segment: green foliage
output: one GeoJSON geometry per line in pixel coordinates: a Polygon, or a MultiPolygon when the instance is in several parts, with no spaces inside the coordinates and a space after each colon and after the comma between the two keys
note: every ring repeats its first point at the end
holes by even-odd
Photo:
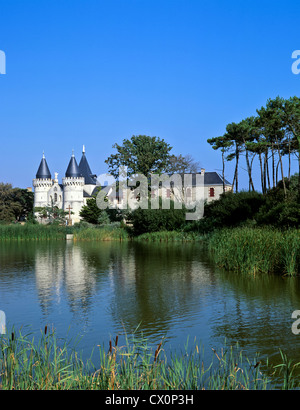
{"type": "Polygon", "coordinates": [[[134,235],[140,235],[146,233],[161,231],[171,231],[178,230],[183,228],[185,223],[186,211],[184,206],[180,209],[174,209],[174,202],[170,200],[170,209],[162,209],[160,200],[160,209],[151,209],[150,202],[149,203],[148,209],[143,209],[139,208],[133,211],[129,215],[128,220],[132,225],[134,235]]]}
{"type": "Polygon", "coordinates": [[[199,241],[203,241],[203,236],[200,235],[194,232],[174,231],[159,231],[157,232],[146,233],[139,235],[136,239],[137,241],[146,242],[184,242],[199,241]]]}
{"type": "Polygon", "coordinates": [[[298,175],[293,175],[289,182],[286,178],[286,196],[285,194],[282,181],[274,188],[270,190],[264,195],[258,192],[250,192],[242,191],[238,193],[229,192],[221,195],[220,199],[214,201],[206,204],[204,208],[204,218],[198,221],[187,224],[185,228],[186,231],[195,231],[203,234],[218,229],[230,227],[249,226],[273,226],[277,228],[300,228],[300,205],[297,200],[298,190],[298,175]]]}
{"type": "Polygon", "coordinates": [[[120,241],[129,239],[129,235],[126,229],[122,228],[119,223],[112,223],[108,225],[98,226],[94,226],[86,228],[80,229],[75,229],[73,232],[75,241],[120,241]]]}
{"type": "Polygon", "coordinates": [[[17,188],[13,188],[11,184],[0,183],[0,221],[8,223],[13,221],[17,221],[28,218],[32,220],[33,208],[34,194],[24,189],[17,188]]]}
{"type": "Polygon", "coordinates": [[[109,173],[117,179],[118,177],[120,166],[126,166],[128,175],[129,176],[136,174],[141,174],[147,176],[151,173],[160,173],[165,171],[169,164],[169,151],[173,148],[162,139],[156,137],[152,137],[144,135],[139,135],[137,136],[132,136],[131,139],[124,139],[122,145],[114,144],[112,148],[116,148],[117,152],[118,153],[110,155],[105,162],[109,165],[109,173]]]}
{"type": "Polygon", "coordinates": [[[46,223],[53,224],[57,224],[57,225],[61,224],[65,224],[66,220],[66,217],[68,213],[62,209],[61,209],[56,206],[47,206],[45,207],[38,207],[34,208],[34,212],[38,213],[38,217],[44,219],[46,223]]]}
{"type": "Polygon", "coordinates": [[[4,225],[0,225],[0,240],[10,241],[37,240],[65,240],[67,231],[67,229],[65,226],[51,225],[33,224],[27,223],[24,225],[16,224],[4,225]]]}
{"type": "Polygon", "coordinates": [[[102,212],[102,210],[98,208],[95,197],[94,197],[87,200],[87,204],[82,207],[80,212],[80,216],[82,217],[84,221],[89,222],[87,223],[97,224],[102,212]]]}
{"type": "Polygon", "coordinates": [[[107,208],[106,210],[101,210],[97,205],[96,198],[95,196],[87,200],[87,204],[82,207],[80,213],[81,218],[86,222],[91,224],[98,225],[96,224],[103,225],[115,222],[121,222],[126,214],[126,210],[112,209],[107,208]]]}
{"type": "MultiPolygon", "coordinates": [[[[219,137],[214,137],[207,140],[215,150],[220,150],[222,154],[223,176],[225,168],[225,160],[230,161],[235,159],[235,168],[233,182],[236,192],[238,192],[238,174],[241,153],[245,153],[245,157],[249,181],[249,190],[255,191],[252,175],[252,169],[254,165],[260,171],[261,187],[262,192],[266,193],[269,188],[277,186],[278,178],[278,172],[280,172],[282,181],[285,198],[287,197],[287,193],[285,175],[290,177],[292,157],[296,157],[300,169],[300,99],[296,96],[286,99],[279,97],[267,100],[266,105],[256,110],[256,115],[242,120],[238,123],[229,123],[226,127],[226,133],[219,137]],[[285,170],[285,165],[283,161],[283,156],[288,156],[288,171],[285,170]]],[[[298,196],[300,196],[300,178],[298,184],[298,196]]]]}
{"type": "Polygon", "coordinates": [[[273,228],[258,228],[240,227],[231,229],[223,229],[214,232],[207,237],[207,241],[209,253],[216,264],[225,269],[231,271],[236,271],[245,274],[256,274],[260,273],[267,274],[276,274],[294,276],[300,274],[300,251],[299,230],[291,229],[283,231],[273,228]]]}
{"type": "Polygon", "coordinates": [[[286,356],[282,357],[282,363],[275,367],[265,360],[262,369],[261,359],[257,354],[250,359],[238,345],[229,346],[225,343],[223,348],[217,351],[213,348],[208,363],[204,365],[204,348],[195,341],[192,346],[186,343],[183,351],[172,351],[169,358],[164,353],[166,347],[162,340],[155,348],[149,347],[147,339],[133,335],[120,342],[118,337],[113,341],[109,341],[108,348],[103,345],[98,345],[97,363],[93,363],[92,357],[84,362],[81,352],[76,351],[67,339],[59,339],[54,332],[49,332],[47,326],[37,339],[28,331],[8,331],[6,335],[0,336],[0,363],[1,389],[7,390],[125,390],[255,390],[275,389],[275,385],[269,375],[276,377],[284,372],[280,388],[299,388],[299,382],[293,372],[297,365],[288,360],[286,356]]]}

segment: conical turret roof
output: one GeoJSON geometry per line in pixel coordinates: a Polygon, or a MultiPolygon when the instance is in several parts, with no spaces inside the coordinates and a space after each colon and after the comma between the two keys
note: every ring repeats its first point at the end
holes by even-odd
{"type": "Polygon", "coordinates": [[[83,176],[85,180],[85,184],[89,184],[96,185],[96,175],[93,175],[87,160],[85,153],[85,147],[83,146],[82,158],[81,159],[79,164],[79,168],[81,175],[82,176],[83,176]]]}
{"type": "Polygon", "coordinates": [[[67,177],[81,177],[81,175],[77,162],[75,158],[74,153],[73,153],[71,158],[67,169],[65,175],[67,177]]]}
{"type": "Polygon", "coordinates": [[[36,178],[39,179],[51,179],[51,174],[47,163],[45,157],[43,153],[43,157],[42,159],[36,175],[36,178]]]}

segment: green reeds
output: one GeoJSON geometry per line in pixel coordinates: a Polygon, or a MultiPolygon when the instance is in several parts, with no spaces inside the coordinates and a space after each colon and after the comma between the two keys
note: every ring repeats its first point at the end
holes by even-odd
{"type": "Polygon", "coordinates": [[[157,232],[145,233],[135,238],[135,239],[139,241],[158,242],[184,242],[199,241],[203,239],[203,237],[197,233],[193,232],[173,231],[161,231],[157,232]]]}
{"type": "Polygon", "coordinates": [[[211,361],[204,365],[204,350],[195,343],[190,350],[186,344],[184,351],[180,353],[172,352],[168,359],[162,342],[154,348],[148,347],[146,339],[133,337],[132,339],[126,338],[126,343],[121,346],[118,337],[106,347],[98,346],[98,356],[94,354],[84,362],[80,355],[64,341],[56,338],[55,334],[46,328],[37,341],[30,334],[24,335],[20,330],[18,334],[14,331],[0,337],[0,384],[2,389],[16,390],[20,389],[89,390],[99,389],[104,390],[143,390],[147,389],[156,390],[195,390],[199,389],[218,390],[238,389],[243,390],[257,389],[261,390],[274,388],[271,376],[279,370],[283,371],[283,380],[277,388],[299,388],[299,381],[293,372],[296,367],[284,357],[283,364],[272,368],[266,360],[263,364],[257,355],[251,362],[238,347],[226,347],[217,352],[213,350],[211,361]]]}
{"type": "Polygon", "coordinates": [[[295,229],[283,231],[269,228],[234,228],[216,231],[207,237],[208,251],[215,263],[219,266],[227,270],[253,274],[262,273],[272,273],[292,276],[300,274],[300,231],[295,229]]]}
{"type": "Polygon", "coordinates": [[[0,225],[0,240],[4,241],[15,240],[19,241],[28,240],[60,240],[65,239],[66,233],[68,228],[64,226],[50,225],[28,224],[21,225],[19,224],[15,224],[11,225],[0,225]]]}
{"type": "Polygon", "coordinates": [[[108,225],[103,227],[83,228],[74,231],[74,240],[83,241],[121,241],[129,239],[129,235],[125,229],[121,227],[116,227],[108,225]]]}
{"type": "Polygon", "coordinates": [[[66,233],[74,233],[74,240],[89,241],[122,240],[128,239],[128,232],[123,228],[110,225],[102,227],[95,227],[91,228],[87,227],[70,227],[55,225],[27,224],[22,225],[18,224],[13,225],[0,225],[0,241],[13,241],[36,240],[34,241],[43,240],[66,240],[66,233]]]}

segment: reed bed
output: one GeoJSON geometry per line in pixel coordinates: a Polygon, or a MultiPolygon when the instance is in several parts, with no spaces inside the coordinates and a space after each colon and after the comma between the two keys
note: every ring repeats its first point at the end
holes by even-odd
{"type": "Polygon", "coordinates": [[[262,371],[262,362],[257,355],[250,361],[238,347],[226,347],[217,351],[213,350],[210,364],[205,365],[203,360],[204,350],[195,343],[190,349],[186,343],[184,351],[179,353],[173,352],[167,359],[164,348],[164,344],[160,343],[154,348],[150,348],[147,344],[147,340],[141,337],[126,338],[126,342],[123,346],[119,346],[118,336],[114,341],[109,341],[108,347],[98,346],[96,362],[92,362],[91,357],[84,362],[81,357],[66,341],[59,339],[46,328],[37,341],[29,334],[25,335],[20,331],[0,336],[0,379],[1,389],[14,390],[24,389],[29,390],[97,390],[142,390],[146,389],[157,390],[196,390],[200,389],[215,390],[262,390],[275,388],[271,380],[276,372],[281,378],[281,382],[276,388],[299,388],[299,382],[293,373],[297,365],[292,363],[282,356],[283,361],[281,365],[271,368],[268,361],[264,362],[262,371]]]}
{"type": "Polygon", "coordinates": [[[17,224],[12,224],[10,225],[0,225],[0,241],[8,241],[39,240],[61,240],[65,239],[67,233],[69,233],[69,228],[64,226],[52,225],[28,224],[23,225],[17,224]]]}
{"type": "Polygon", "coordinates": [[[124,228],[107,225],[102,227],[82,228],[74,231],[74,240],[77,241],[123,241],[129,239],[129,234],[124,228]]]}
{"type": "Polygon", "coordinates": [[[206,238],[209,253],[216,264],[224,269],[248,274],[267,273],[295,276],[300,274],[300,231],[296,229],[292,229],[283,231],[269,228],[234,228],[216,231],[206,238]]]}
{"type": "Polygon", "coordinates": [[[136,237],[136,240],[140,241],[151,242],[186,242],[199,241],[203,239],[203,236],[202,236],[197,233],[192,232],[174,231],[161,231],[157,232],[145,233],[136,237]]]}

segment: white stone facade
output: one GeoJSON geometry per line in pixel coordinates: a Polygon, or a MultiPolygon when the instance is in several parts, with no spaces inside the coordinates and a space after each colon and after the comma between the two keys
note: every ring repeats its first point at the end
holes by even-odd
{"type": "MultiPolygon", "coordinates": [[[[56,178],[52,179],[45,157],[43,156],[40,166],[35,179],[33,179],[34,195],[34,207],[37,208],[51,207],[53,206],[63,210],[68,213],[66,217],[66,222],[69,218],[70,213],[71,223],[73,224],[80,221],[80,211],[97,186],[97,181],[95,175],[92,175],[85,156],[85,150],[83,150],[83,155],[79,167],[73,154],[68,167],[68,168],[61,184],[59,184],[58,177],[58,173],[54,173],[56,178]],[[93,183],[85,183],[89,182],[93,183]]],[[[40,218],[38,218],[39,222],[48,222],[40,218]]],[[[36,216],[38,217],[38,212],[36,212],[36,216]]]]}
{"type": "MultiPolygon", "coordinates": [[[[80,221],[80,211],[81,209],[99,186],[96,176],[92,174],[85,156],[85,149],[83,149],[82,157],[79,166],[78,166],[73,153],[66,172],[61,184],[59,184],[57,172],[53,180],[44,156],[43,157],[35,179],[33,179],[34,195],[34,208],[41,208],[54,206],[67,212],[66,221],[70,218],[72,224],[80,221]]],[[[153,199],[159,196],[166,199],[174,200],[174,195],[186,204],[200,199],[209,202],[218,199],[223,192],[224,186],[226,192],[232,189],[231,184],[225,180],[223,185],[223,179],[217,172],[205,172],[205,169],[201,169],[201,173],[197,174],[190,174],[184,177],[180,175],[167,176],[165,183],[158,189],[153,185],[151,194],[153,199]],[[172,181],[176,183],[176,178],[183,181],[181,186],[177,184],[178,190],[172,188],[172,181]]],[[[114,200],[114,205],[118,208],[125,209],[130,201],[133,193],[129,188],[126,197],[127,198],[119,197],[114,200]]],[[[39,222],[46,222],[41,217],[39,222]]]]}

